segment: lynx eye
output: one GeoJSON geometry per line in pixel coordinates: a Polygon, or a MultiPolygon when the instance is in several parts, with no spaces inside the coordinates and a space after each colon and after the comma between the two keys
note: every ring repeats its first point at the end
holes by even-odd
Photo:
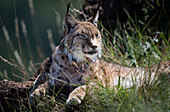
{"type": "Polygon", "coordinates": [[[83,39],[87,39],[87,35],[81,34],[79,34],[79,37],[83,39]]]}
{"type": "Polygon", "coordinates": [[[96,34],[95,34],[96,38],[100,35],[96,34]]]}

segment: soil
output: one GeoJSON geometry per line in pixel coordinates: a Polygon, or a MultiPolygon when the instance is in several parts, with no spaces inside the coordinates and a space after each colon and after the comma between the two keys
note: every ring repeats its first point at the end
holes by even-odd
{"type": "MultiPolygon", "coordinates": [[[[0,82],[0,111],[5,112],[9,112],[14,110],[19,111],[24,111],[25,107],[28,109],[30,108],[34,109],[34,106],[30,105],[28,98],[29,92],[31,89],[33,85],[33,81],[34,81],[36,76],[40,73],[45,72],[49,73],[49,68],[51,64],[51,58],[47,58],[41,65],[42,65],[37,71],[35,74],[35,77],[33,77],[28,81],[19,82],[9,81],[5,79],[1,81],[0,82]]],[[[128,3],[124,3],[118,0],[111,0],[105,1],[103,0],[103,3],[101,4],[100,11],[100,19],[106,28],[106,29],[110,29],[109,28],[108,20],[115,28],[117,20],[117,16],[118,14],[120,18],[120,21],[124,21],[123,22],[127,20],[127,16],[124,11],[122,7],[124,7],[124,4],[126,4],[125,10],[126,9],[130,9],[128,10],[131,15],[134,15],[134,9],[137,14],[141,14],[142,13],[140,9],[145,8],[147,3],[139,2],[141,0],[135,0],[136,2],[135,2],[132,0],[129,1],[128,3]],[[108,17],[108,19],[105,18],[108,17]],[[133,5],[133,9],[132,7],[133,5]]],[[[83,12],[86,14],[90,13],[89,12],[89,10],[91,10],[95,12],[95,9],[97,9],[98,4],[100,0],[95,1],[93,0],[87,0],[87,5],[83,7],[83,12]]],[[[148,0],[152,3],[153,0],[148,0]]],[[[69,94],[70,91],[66,93],[69,94]]],[[[138,15],[141,17],[144,17],[142,16],[138,15]]],[[[167,3],[168,0],[166,0],[167,3]]]]}
{"type": "MultiPolygon", "coordinates": [[[[51,58],[47,58],[47,59],[43,61],[39,69],[37,69],[37,70],[33,77],[28,81],[16,82],[5,79],[1,81],[0,82],[0,112],[13,112],[14,110],[18,112],[19,111],[41,111],[41,106],[46,106],[43,104],[46,104],[46,100],[43,101],[43,97],[41,102],[38,104],[34,105],[30,104],[28,97],[29,96],[29,92],[32,88],[33,87],[33,83],[38,74],[39,74],[43,72],[49,73],[49,68],[51,65],[51,58]]],[[[53,90],[48,92],[50,96],[50,99],[52,99],[51,95],[52,96],[54,89],[55,89],[55,92],[59,94],[54,98],[56,98],[64,103],[66,98],[67,100],[67,98],[69,94],[72,90],[69,90],[67,85],[60,82],[56,82],[58,85],[54,87],[56,88],[51,88],[50,90],[53,90]],[[59,89],[61,91],[58,93],[59,89]]],[[[57,104],[55,104],[49,109],[54,109],[57,111],[64,112],[69,110],[65,108],[67,107],[61,107],[59,108],[57,104]]]]}
{"type": "Polygon", "coordinates": [[[0,112],[8,112],[16,110],[17,111],[21,111],[26,108],[32,110],[34,110],[35,107],[32,105],[30,105],[28,98],[29,92],[31,89],[36,76],[40,73],[45,72],[49,72],[49,68],[51,64],[51,60],[52,59],[48,58],[42,62],[41,66],[34,75],[34,77],[33,77],[28,81],[16,82],[5,79],[1,81],[0,82],[0,112]]]}
{"type": "Polygon", "coordinates": [[[33,81],[27,81],[19,82],[9,81],[5,79],[2,81],[0,81],[0,111],[9,112],[15,110],[22,110],[22,105],[29,107],[28,102],[29,102],[28,99],[29,92],[32,87],[33,83],[33,81]]]}

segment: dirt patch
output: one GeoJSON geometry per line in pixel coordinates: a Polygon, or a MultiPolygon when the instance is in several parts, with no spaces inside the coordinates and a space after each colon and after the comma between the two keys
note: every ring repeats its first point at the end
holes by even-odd
{"type": "Polygon", "coordinates": [[[2,81],[0,81],[0,111],[8,111],[19,110],[17,109],[22,110],[22,105],[27,106],[29,107],[28,102],[29,102],[28,99],[29,92],[32,87],[33,83],[33,81],[27,81],[19,82],[9,81],[5,79],[2,81]]]}

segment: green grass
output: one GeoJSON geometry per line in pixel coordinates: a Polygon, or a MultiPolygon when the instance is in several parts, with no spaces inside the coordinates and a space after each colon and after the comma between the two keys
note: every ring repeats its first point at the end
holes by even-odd
{"type": "Polygon", "coordinates": [[[81,104],[77,110],[86,112],[87,111],[92,112],[90,111],[101,112],[126,112],[133,112],[131,111],[138,112],[165,112],[169,110],[169,102],[170,104],[169,95],[169,90],[170,88],[167,77],[166,76],[162,76],[161,78],[161,82],[158,84],[152,85],[148,87],[141,87],[139,88],[135,87],[128,89],[123,88],[121,87],[117,87],[118,91],[116,91],[113,89],[109,89],[100,85],[98,86],[100,87],[93,87],[93,95],[87,95],[84,101],[83,104],[81,104]],[[95,98],[92,97],[96,96],[95,97],[95,98]]]}
{"type": "MultiPolygon", "coordinates": [[[[143,22],[144,26],[138,25],[142,22],[135,19],[131,18],[127,11],[126,12],[129,18],[128,25],[120,25],[118,21],[117,28],[112,30],[110,34],[103,26],[101,21],[100,26],[103,30],[102,34],[103,40],[103,59],[108,60],[114,63],[118,63],[123,65],[148,68],[160,62],[170,60],[170,46],[169,44],[170,40],[167,40],[167,34],[163,34],[165,32],[155,31],[153,27],[150,28],[149,24],[151,24],[154,17],[150,19],[150,21],[146,23],[143,22]]],[[[85,112],[89,111],[102,112],[116,111],[121,112],[166,112],[170,111],[170,99],[169,97],[170,93],[169,74],[163,74],[157,81],[150,85],[141,87],[139,88],[134,86],[134,87],[127,89],[119,86],[115,88],[119,91],[115,91],[115,89],[109,89],[99,84],[95,87],[93,87],[93,95],[87,95],[83,103],[75,107],[70,109],[71,110],[85,111],[85,112]]],[[[54,97],[44,97],[39,103],[37,107],[40,111],[61,111],[65,106],[65,102],[54,101],[54,97]]],[[[8,78],[7,76],[3,76],[0,71],[0,77],[4,78],[8,78]]],[[[17,69],[22,71],[19,66],[14,65],[17,69]]],[[[25,107],[25,111],[31,110],[31,106],[29,109],[25,107]]],[[[26,73],[28,72],[23,72],[26,73]]]]}
{"type": "MultiPolygon", "coordinates": [[[[170,53],[169,39],[168,41],[163,32],[151,32],[149,26],[152,20],[143,27],[138,26],[134,20],[128,14],[129,18],[129,24],[130,30],[125,29],[127,28],[122,29],[121,27],[117,27],[117,29],[113,30],[113,34],[108,33],[105,29],[103,32],[103,59],[116,63],[123,65],[139,67],[143,67],[147,69],[154,65],[164,61],[170,60],[170,53]]],[[[73,111],[74,110],[88,112],[94,111],[97,112],[155,112],[169,112],[170,99],[169,97],[170,93],[169,74],[161,74],[161,76],[154,82],[151,85],[145,84],[145,86],[139,87],[134,86],[131,88],[127,89],[120,86],[116,87],[118,89],[109,89],[99,84],[92,89],[93,93],[92,95],[87,95],[82,104],[79,105],[73,108],[68,108],[73,111]]],[[[104,29],[101,22],[100,26],[104,29]]]]}
{"type": "MultiPolygon", "coordinates": [[[[170,52],[169,39],[168,41],[163,32],[151,32],[149,26],[152,20],[148,23],[142,28],[136,24],[135,19],[134,21],[126,11],[129,18],[128,26],[130,27],[130,30],[128,31],[119,27],[113,31],[114,33],[110,35],[112,42],[108,41],[108,37],[105,37],[104,49],[103,51],[105,55],[103,58],[110,61],[124,65],[140,67],[148,68],[160,62],[170,60],[170,52]]],[[[98,102],[92,99],[88,98],[84,104],[88,109],[88,111],[96,111],[106,112],[111,111],[130,112],[134,111],[135,112],[151,112],[170,111],[169,108],[170,101],[169,97],[170,93],[169,91],[170,87],[169,80],[169,74],[162,74],[156,82],[150,85],[144,86],[139,88],[135,87],[127,89],[120,87],[116,88],[120,91],[116,92],[114,90],[110,90],[107,88],[100,86],[100,88],[96,88],[94,93],[98,100],[98,102]]]]}
{"type": "MultiPolygon", "coordinates": [[[[127,31],[126,28],[117,27],[113,32],[113,34],[108,33],[104,28],[103,34],[103,47],[104,45],[103,54],[103,59],[108,60],[112,62],[121,64],[122,65],[141,67],[143,67],[147,69],[152,66],[160,62],[170,60],[170,51],[169,40],[165,37],[164,33],[159,31],[153,32],[150,31],[149,24],[152,20],[143,27],[138,26],[130,16],[127,11],[127,15],[129,16],[129,24],[130,30],[127,31]]],[[[169,99],[170,91],[169,74],[162,74],[155,82],[150,85],[143,86],[139,88],[135,86],[131,88],[127,89],[122,87],[116,87],[118,91],[115,91],[115,89],[109,89],[104,87],[100,84],[97,86],[93,87],[93,95],[87,95],[83,103],[76,108],[77,110],[86,112],[87,111],[92,112],[90,111],[101,112],[166,112],[170,111],[169,109],[170,101],[170,97],[169,99]]],[[[102,23],[100,23],[102,28],[102,23]]]]}

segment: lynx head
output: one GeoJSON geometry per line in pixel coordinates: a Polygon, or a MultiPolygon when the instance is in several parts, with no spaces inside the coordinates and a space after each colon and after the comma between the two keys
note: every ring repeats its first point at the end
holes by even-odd
{"type": "Polygon", "coordinates": [[[100,31],[99,31],[97,26],[98,16],[98,11],[96,15],[94,18],[91,19],[94,21],[90,22],[84,21],[79,21],[75,19],[72,15],[68,13],[66,16],[65,20],[64,33],[64,37],[62,43],[63,41],[64,48],[64,52],[69,58],[69,60],[76,60],[76,62],[82,62],[87,59],[90,59],[91,61],[95,61],[96,59],[101,57],[101,48],[102,50],[101,41],[101,36],[100,31]]]}

